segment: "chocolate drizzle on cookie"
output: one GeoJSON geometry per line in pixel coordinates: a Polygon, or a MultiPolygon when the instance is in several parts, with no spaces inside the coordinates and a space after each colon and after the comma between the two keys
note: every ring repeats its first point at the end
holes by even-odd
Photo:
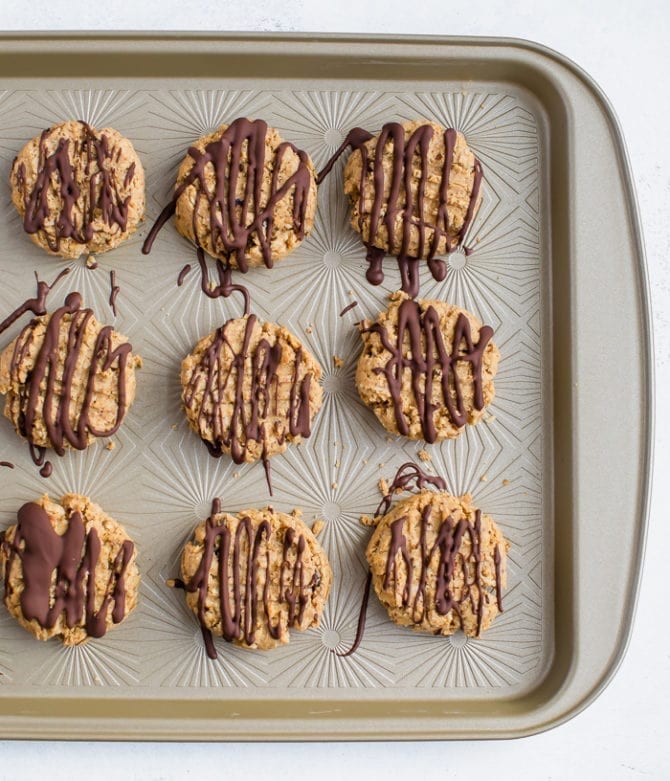
{"type": "Polygon", "coordinates": [[[318,175],[317,182],[321,182],[330,171],[338,157],[349,147],[361,154],[361,173],[358,196],[359,230],[364,235],[364,217],[369,218],[369,231],[365,242],[369,267],[366,277],[371,284],[380,285],[384,278],[382,263],[386,253],[396,256],[402,280],[402,290],[413,298],[418,295],[420,258],[426,257],[429,269],[436,280],[441,282],[447,275],[446,261],[436,258],[442,238],[446,242],[445,252],[449,253],[461,245],[474,216],[482,181],[482,165],[475,157],[473,186],[463,224],[455,236],[449,222],[448,207],[449,182],[457,133],[452,127],[444,131],[445,154],[438,186],[437,216],[434,224],[426,222],[425,207],[430,143],[435,131],[430,124],[420,125],[408,137],[403,126],[395,122],[384,124],[371,153],[367,144],[374,136],[358,127],[351,131],[341,146],[318,175]],[[416,256],[409,255],[410,242],[418,230],[418,245],[416,256]],[[391,174],[386,177],[384,154],[391,150],[391,174]],[[396,241],[396,226],[399,219],[402,227],[400,242],[396,241]],[[414,185],[415,162],[419,168],[419,183],[414,185]],[[433,234],[428,247],[427,229],[433,234]],[[386,232],[386,240],[379,232],[383,226],[386,232]],[[369,174],[373,175],[370,189],[369,174]]]}
{"type": "Polygon", "coordinates": [[[19,510],[16,530],[11,543],[6,537],[2,542],[7,556],[4,585],[6,598],[10,591],[10,584],[15,558],[21,562],[24,586],[20,596],[21,612],[27,621],[36,621],[43,629],[52,629],[63,614],[67,628],[73,628],[83,624],[89,637],[102,637],[106,632],[110,606],[112,622],[117,625],[125,616],[126,590],[125,575],[133,556],[134,546],[130,540],[123,541],[111,565],[109,578],[104,588],[101,601],[96,599],[96,570],[99,564],[102,546],[98,532],[92,527],[87,530],[81,514],[77,511],[71,512],[65,532],[61,535],[55,531],[47,513],[38,503],[27,503],[19,510]],[[96,600],[101,602],[96,609],[96,600]]]}
{"type": "MultiPolygon", "coordinates": [[[[32,444],[33,429],[38,419],[43,420],[50,443],[58,455],[63,456],[66,444],[80,450],[87,448],[89,434],[95,437],[109,437],[118,430],[128,405],[126,385],[127,365],[132,346],[127,342],[112,348],[113,330],[111,326],[102,327],[96,337],[90,364],[84,377],[75,377],[76,368],[80,368],[80,359],[87,327],[93,315],[92,310],[81,308],[82,300],[80,293],[73,292],[68,295],[63,306],[54,311],[47,322],[43,340],[24,383],[18,383],[20,415],[18,425],[19,433],[32,444]],[[115,369],[117,409],[115,419],[109,428],[99,429],[90,420],[95,399],[97,374],[115,369]],[[81,381],[84,389],[83,398],[75,391],[75,384],[81,381]],[[65,358],[59,360],[59,344],[63,343],[64,334],[65,358]]],[[[18,376],[33,347],[34,321],[25,327],[15,342],[10,367],[10,376],[18,376]]]]}
{"type": "Polygon", "coordinates": [[[194,187],[195,197],[193,208],[193,236],[198,237],[196,221],[204,198],[209,216],[209,231],[214,252],[234,261],[241,272],[248,271],[247,251],[252,243],[258,243],[266,267],[271,268],[273,264],[271,241],[274,227],[274,214],[276,206],[293,191],[293,227],[300,240],[305,236],[307,208],[312,178],[308,156],[289,142],[282,142],[276,150],[272,160],[266,159],[266,138],[268,127],[265,121],[238,118],[229,125],[219,139],[209,142],[202,151],[193,145],[188,151],[193,163],[185,178],[175,189],[173,200],[163,209],[144,242],[142,253],[148,254],[159,231],[175,212],[177,202],[188,187],[194,187]],[[279,177],[283,158],[289,150],[299,157],[298,169],[280,184],[279,177]],[[263,183],[268,165],[272,170],[269,192],[264,192],[263,183]],[[207,180],[213,171],[214,181],[210,188],[207,180]],[[238,198],[238,189],[241,185],[244,197],[238,198]]]}
{"type": "MultiPolygon", "coordinates": [[[[436,525],[431,520],[433,508],[429,503],[421,513],[419,566],[415,570],[405,534],[407,516],[403,516],[392,522],[389,527],[391,537],[382,587],[386,590],[392,589],[402,606],[410,609],[411,620],[419,625],[431,610],[444,617],[453,611],[461,618],[461,607],[468,602],[477,617],[477,637],[481,631],[487,597],[482,575],[483,560],[481,550],[481,511],[476,509],[474,522],[465,516],[456,521],[450,516],[440,520],[436,527],[435,539],[431,546],[428,541],[428,531],[436,525]],[[469,539],[469,555],[465,555],[461,551],[466,535],[469,539]],[[429,582],[430,568],[436,558],[437,563],[434,569],[434,582],[429,582]],[[454,585],[455,579],[464,581],[458,591],[454,585]]],[[[500,564],[495,566],[497,600],[498,608],[502,612],[500,564]]],[[[495,549],[500,560],[499,547],[495,549]]]]}
{"type": "Polygon", "coordinates": [[[213,558],[217,558],[216,573],[221,620],[221,633],[226,641],[242,641],[249,646],[254,645],[257,626],[263,620],[271,637],[277,641],[283,632],[281,612],[285,611],[287,627],[300,626],[312,591],[321,582],[318,572],[306,583],[303,559],[306,547],[305,537],[289,527],[284,531],[281,557],[278,568],[272,563],[271,547],[272,527],[265,519],[254,529],[250,517],[241,517],[233,534],[224,521],[217,518],[221,513],[220,499],[212,502],[211,514],[205,523],[204,549],[197,569],[190,581],[184,583],[185,591],[198,594],[198,617],[205,637],[208,657],[215,659],[217,655],[207,625],[206,606],[213,558]],[[272,587],[267,575],[276,569],[280,573],[276,596],[271,594],[272,587]]]}
{"type": "Polygon", "coordinates": [[[87,123],[81,122],[83,137],[79,143],[66,138],[59,139],[55,151],[48,152],[47,142],[58,126],[43,131],[39,139],[37,173],[32,189],[28,188],[24,162],[18,165],[15,175],[16,184],[23,193],[25,210],[23,219],[24,229],[29,234],[43,232],[50,250],[58,253],[62,239],[71,239],[80,244],[87,244],[93,238],[95,222],[100,216],[110,228],[116,225],[122,233],[127,228],[130,195],[122,196],[121,190],[128,188],[134,175],[134,163],[127,169],[121,189],[116,179],[113,163],[118,159],[119,148],[112,145],[105,134],[98,135],[87,123]],[[80,185],[82,177],[87,184],[83,189],[80,185]]]}
{"type": "MultiPolygon", "coordinates": [[[[277,414],[279,378],[278,371],[282,356],[282,346],[278,343],[272,344],[263,337],[252,351],[249,344],[257,318],[251,314],[246,316],[244,336],[238,350],[228,338],[227,330],[233,321],[229,321],[217,330],[212,341],[184,388],[182,398],[185,406],[190,410],[197,402],[200,406],[198,431],[212,431],[212,441],[204,440],[213,456],[219,457],[226,449],[237,464],[244,463],[247,440],[263,443],[263,461],[267,463],[266,438],[266,417],[277,414]],[[233,408],[229,421],[225,419],[220,405],[228,393],[232,396],[233,408]],[[245,389],[245,376],[249,377],[249,387],[245,389]],[[225,357],[226,352],[232,353],[232,358],[225,357]]],[[[286,435],[310,437],[311,429],[309,396],[312,376],[308,371],[300,377],[300,368],[303,364],[302,348],[297,348],[286,416],[282,432],[274,428],[272,435],[282,440],[286,435]]]]}
{"type": "Polygon", "coordinates": [[[464,402],[462,382],[455,369],[458,363],[470,363],[474,390],[473,404],[477,411],[485,407],[482,374],[484,350],[493,336],[493,330],[488,326],[481,326],[477,342],[473,340],[470,322],[463,312],[458,314],[451,345],[446,344],[441,328],[439,314],[432,305],[423,311],[420,303],[406,298],[398,307],[397,337],[393,340],[385,326],[375,322],[363,331],[378,334],[383,347],[391,356],[384,367],[375,369],[375,373],[383,373],[386,378],[393,405],[398,432],[406,437],[411,430],[403,409],[402,394],[406,369],[410,370],[412,392],[419,414],[423,438],[431,444],[438,438],[434,417],[437,412],[446,410],[454,426],[461,427],[467,423],[468,417],[464,402]],[[442,405],[433,403],[433,392],[437,384],[442,405]]]}

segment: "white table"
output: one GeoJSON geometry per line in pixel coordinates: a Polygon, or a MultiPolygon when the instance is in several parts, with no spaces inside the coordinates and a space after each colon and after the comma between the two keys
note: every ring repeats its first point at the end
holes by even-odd
{"type": "Polygon", "coordinates": [[[670,624],[666,618],[664,581],[670,550],[670,525],[663,510],[670,505],[670,412],[665,406],[670,373],[670,106],[667,99],[670,70],[670,45],[665,34],[670,27],[670,5],[664,0],[650,0],[637,4],[605,0],[576,2],[552,0],[471,0],[460,5],[453,0],[424,0],[410,3],[393,0],[336,0],[325,3],[303,0],[158,0],[120,0],[95,4],[78,0],[32,0],[22,3],[0,0],[0,25],[9,30],[139,29],[259,30],[496,35],[529,38],[555,48],[583,66],[604,88],[619,115],[629,149],[640,203],[652,288],[655,327],[657,404],[655,484],[644,577],[630,649],[614,681],[594,704],[567,724],[540,736],[510,742],[377,744],[124,744],[0,743],[0,779],[117,778],[134,779],[267,777],[292,779],[415,778],[573,779],[670,778],[670,740],[667,727],[670,716],[670,624]],[[412,17],[410,8],[424,9],[412,17]]]}

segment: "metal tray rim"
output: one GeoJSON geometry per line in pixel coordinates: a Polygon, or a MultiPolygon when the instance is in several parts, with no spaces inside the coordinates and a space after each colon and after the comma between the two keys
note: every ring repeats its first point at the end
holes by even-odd
{"type": "MultiPolygon", "coordinates": [[[[114,45],[128,41],[161,44],[211,41],[216,44],[269,41],[304,42],[397,44],[516,48],[540,55],[565,67],[586,87],[605,114],[620,161],[621,181],[628,195],[628,206],[636,252],[636,270],[644,322],[640,324],[642,332],[647,416],[641,426],[644,463],[640,465],[640,473],[647,476],[641,482],[634,569],[626,605],[621,614],[629,618],[609,662],[587,691],[560,715],[551,717],[545,723],[478,734],[443,734],[436,730],[426,734],[427,739],[450,737],[486,738],[495,737],[511,738],[538,733],[557,726],[575,716],[597,698],[613,678],[625,655],[631,638],[640,583],[648,527],[652,484],[651,469],[653,456],[654,406],[653,330],[649,282],[639,213],[629,157],[619,121],[609,100],[595,81],[581,67],[565,56],[541,44],[517,38],[462,36],[365,35],[326,33],[221,33],[144,31],[96,32],[77,31],[57,33],[32,33],[18,32],[0,33],[2,43],[24,43],[32,41],[89,43],[98,40],[114,45]]],[[[300,739],[416,739],[416,735],[385,730],[383,735],[362,730],[354,734],[338,730],[318,730],[312,734],[302,735],[300,739]]],[[[267,738],[296,739],[296,731],[272,732],[263,735],[260,730],[251,735],[233,734],[222,736],[216,728],[209,739],[251,740],[267,738]]],[[[36,737],[30,726],[30,716],[14,719],[12,725],[2,724],[5,737],[36,737]]],[[[175,739],[171,720],[161,719],[140,739],[175,739]]],[[[139,739],[127,727],[117,728],[107,725],[104,737],[115,739],[139,739]]],[[[79,724],[76,739],[100,738],[100,731],[87,724],[79,724]]],[[[48,738],[73,738],[61,720],[48,738]]]]}

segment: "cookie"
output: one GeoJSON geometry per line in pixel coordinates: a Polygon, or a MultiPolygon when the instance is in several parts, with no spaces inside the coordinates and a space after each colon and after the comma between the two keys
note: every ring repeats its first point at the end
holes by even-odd
{"type": "Polygon", "coordinates": [[[145,214],[145,180],[142,164],[130,141],[112,128],[97,130],[82,121],[68,121],[53,126],[28,142],[18,154],[12,166],[10,177],[12,200],[23,221],[24,228],[34,242],[50,254],[72,259],[84,253],[100,254],[116,247],[133,233],[145,214]]]}
{"type": "Polygon", "coordinates": [[[141,359],[132,353],[132,347],[125,337],[97,322],[91,309],[83,308],[80,293],[70,293],[64,305],[52,313],[33,319],[0,355],[0,394],[6,394],[4,412],[20,435],[37,448],[52,448],[61,456],[66,448],[85,449],[95,438],[111,436],[117,431],[135,396],[135,368],[141,366],[141,359]]]}
{"type": "Polygon", "coordinates": [[[173,202],[161,216],[146,240],[143,251],[149,252],[157,232],[174,210],[177,231],[211,255],[244,272],[250,267],[265,266],[269,268],[299,245],[312,229],[317,200],[316,175],[309,155],[281,138],[277,131],[259,119],[238,118],[229,125],[221,125],[215,132],[196,141],[179,169],[173,202]]]}
{"type": "Polygon", "coordinates": [[[508,545],[492,518],[473,506],[470,495],[455,497],[445,492],[422,491],[398,503],[380,519],[366,549],[366,557],[370,567],[374,589],[393,622],[420,631],[449,635],[460,629],[468,636],[478,637],[502,610],[502,591],[506,585],[506,560],[508,545]]]}
{"type": "Polygon", "coordinates": [[[426,260],[434,277],[440,281],[446,274],[446,264],[438,257],[450,252],[461,244],[479,205],[482,168],[460,132],[426,121],[414,121],[401,124],[393,122],[384,125],[379,135],[360,134],[352,139],[353,150],[346,164],[344,174],[344,189],[351,203],[351,225],[361,236],[368,249],[368,281],[379,285],[383,279],[382,260],[386,253],[398,259],[403,280],[402,289],[414,298],[418,293],[418,259],[426,260]]]}
{"type": "Polygon", "coordinates": [[[4,603],[12,616],[37,639],[46,640],[55,636],[60,637],[65,645],[78,645],[92,638],[102,637],[106,631],[122,621],[137,605],[140,575],[136,564],[136,549],[122,526],[86,497],[68,493],[57,503],[45,495],[39,501],[23,504],[17,515],[17,523],[6,530],[0,545],[0,570],[4,579],[4,603]]]}
{"type": "MultiPolygon", "coordinates": [[[[329,594],[332,577],[330,566],[325,553],[314,535],[297,516],[277,512],[270,508],[245,510],[233,515],[221,511],[219,500],[214,500],[211,517],[195,528],[192,540],[185,545],[181,560],[181,574],[188,604],[197,616],[203,629],[245,648],[268,649],[289,642],[289,629],[304,629],[317,626],[329,594]]],[[[208,651],[211,657],[216,655],[210,641],[208,651]]]]}
{"type": "Polygon", "coordinates": [[[497,370],[500,353],[492,341],[493,332],[491,328],[480,323],[471,313],[441,301],[413,300],[399,291],[391,296],[389,310],[379,315],[377,322],[363,321],[360,326],[364,347],[357,366],[356,383],[360,396],[390,433],[430,443],[459,436],[466,424],[476,424],[495,395],[493,379],[497,370]]]}
{"type": "Polygon", "coordinates": [[[238,319],[232,319],[197,343],[192,353],[183,360],[181,369],[182,401],[189,424],[208,446],[213,455],[229,454],[237,464],[267,458],[286,449],[288,445],[310,435],[312,422],[322,403],[321,367],[295,336],[281,326],[259,321],[255,315],[250,314],[238,319]]]}

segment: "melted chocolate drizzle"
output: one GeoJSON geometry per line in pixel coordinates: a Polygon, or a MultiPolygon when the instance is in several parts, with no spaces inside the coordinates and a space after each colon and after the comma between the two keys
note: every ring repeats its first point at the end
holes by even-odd
{"type": "Polygon", "coordinates": [[[178,276],[177,281],[177,286],[180,287],[182,286],[187,276],[190,272],[192,268],[190,264],[186,264],[181,270],[178,276]]]}
{"type": "Polygon", "coordinates": [[[113,604],[111,615],[114,625],[125,617],[126,588],[125,575],[134,551],[134,544],[129,540],[124,540],[114,560],[101,604],[96,611],[95,604],[95,590],[96,572],[102,547],[96,528],[86,529],[81,513],[75,511],[69,516],[67,530],[60,536],[53,528],[46,511],[37,503],[27,503],[18,511],[18,521],[13,541],[9,543],[5,537],[2,543],[8,558],[5,569],[5,595],[9,594],[13,563],[17,557],[22,563],[24,587],[20,596],[21,609],[26,621],[34,620],[45,629],[52,629],[63,614],[68,629],[83,624],[89,637],[101,637],[106,633],[109,608],[113,604]]]}
{"type": "Polygon", "coordinates": [[[388,487],[387,493],[383,497],[375,512],[375,517],[384,515],[390,510],[396,491],[410,491],[413,485],[416,491],[420,491],[430,486],[443,491],[447,490],[446,482],[442,477],[426,473],[415,462],[406,462],[399,467],[393,480],[388,487]]]}
{"type": "Polygon", "coordinates": [[[340,312],[339,316],[342,317],[358,305],[358,301],[354,301],[348,305],[340,312]]]}
{"type": "Polygon", "coordinates": [[[116,273],[113,269],[110,272],[110,291],[109,304],[112,310],[114,317],[116,317],[117,313],[116,300],[120,291],[120,287],[116,283],[116,273]]]}
{"type": "Polygon", "coordinates": [[[0,333],[4,332],[17,320],[24,314],[29,311],[38,316],[46,315],[47,311],[46,304],[48,295],[53,288],[63,277],[69,273],[71,269],[69,267],[62,270],[50,285],[45,282],[40,280],[36,271],[35,276],[37,287],[36,296],[25,301],[6,318],[0,324],[0,333]]]}
{"type": "Polygon", "coordinates": [[[6,467],[4,468],[14,469],[15,467],[13,463],[8,461],[0,461],[0,467],[6,467]]]}
{"type": "Polygon", "coordinates": [[[269,580],[265,577],[271,570],[271,557],[269,545],[273,529],[268,521],[261,522],[255,532],[250,517],[242,517],[234,534],[224,525],[219,525],[215,517],[221,513],[220,499],[215,499],[205,526],[204,549],[198,568],[189,582],[182,584],[186,591],[198,594],[198,614],[209,658],[216,659],[217,655],[212,639],[211,631],[207,629],[206,604],[212,559],[216,556],[222,633],[226,641],[242,640],[248,645],[254,644],[259,610],[272,638],[279,639],[281,635],[281,617],[276,622],[271,618],[277,606],[285,606],[287,613],[287,627],[298,626],[302,623],[310,591],[319,584],[318,573],[309,582],[305,582],[303,559],[306,543],[304,536],[287,527],[284,534],[282,556],[279,568],[280,578],[276,600],[271,598],[269,580]]]}
{"type": "MultiPolygon", "coordinates": [[[[18,166],[16,177],[18,186],[23,188],[25,209],[23,221],[25,232],[33,234],[43,231],[49,247],[54,252],[59,252],[61,240],[70,238],[81,244],[86,244],[93,238],[94,224],[99,212],[109,227],[117,225],[122,232],[126,231],[130,196],[122,197],[110,163],[118,154],[117,148],[110,145],[108,137],[103,133],[99,138],[86,122],[80,122],[84,132],[84,140],[74,143],[74,148],[70,154],[71,139],[61,138],[54,152],[47,152],[47,142],[56,128],[50,128],[42,132],[39,143],[38,171],[32,190],[27,191],[26,171],[23,162],[18,166]],[[59,194],[58,214],[52,217],[48,196],[53,185],[59,194]],[[88,186],[83,192],[78,183],[76,173],[80,166],[86,175],[88,186]],[[56,233],[53,239],[46,227],[48,223],[56,233]],[[81,210],[81,216],[74,209],[78,202],[81,210]],[[74,167],[71,158],[78,161],[74,167]]],[[[134,163],[127,169],[122,188],[127,188],[134,175],[134,163]]]]}
{"type": "MultiPolygon", "coordinates": [[[[201,396],[201,409],[198,424],[199,430],[212,429],[214,442],[204,441],[211,454],[217,458],[228,448],[235,463],[240,464],[245,462],[245,441],[252,440],[263,443],[263,461],[267,464],[265,418],[272,413],[272,388],[277,392],[279,380],[277,372],[282,356],[281,344],[272,345],[263,338],[251,353],[249,345],[257,317],[251,313],[247,318],[241,348],[237,351],[226,334],[230,321],[217,330],[213,340],[192,375],[183,392],[183,404],[190,409],[201,396]],[[233,411],[229,422],[224,421],[219,408],[219,399],[224,397],[230,388],[234,393],[233,411]],[[245,367],[249,364],[251,383],[247,396],[244,390],[245,367]],[[224,347],[233,354],[232,361],[224,361],[224,347]]],[[[299,380],[299,368],[302,362],[302,350],[297,349],[295,359],[295,366],[289,396],[289,410],[283,432],[272,432],[281,438],[286,437],[286,427],[291,435],[309,437],[311,432],[309,399],[311,376],[308,372],[299,380]]]]}
{"type": "Polygon", "coordinates": [[[478,342],[473,341],[469,319],[462,313],[458,314],[452,344],[446,345],[440,327],[439,314],[431,305],[422,313],[420,303],[407,299],[399,305],[396,341],[392,341],[387,329],[379,323],[372,324],[364,331],[378,334],[384,348],[391,356],[385,366],[374,371],[385,375],[392,400],[398,432],[406,437],[409,433],[409,424],[403,411],[402,394],[404,369],[409,367],[412,377],[412,392],[419,412],[423,437],[426,442],[433,443],[438,438],[433,415],[445,408],[453,424],[462,428],[467,422],[467,411],[464,405],[461,382],[456,371],[456,365],[461,362],[471,364],[474,389],[474,408],[481,411],[484,407],[482,369],[483,353],[494,332],[488,325],[480,327],[478,342]],[[443,406],[436,406],[432,401],[434,384],[439,383],[443,406]],[[439,369],[440,377],[435,378],[439,369]]]}
{"type": "Polygon", "coordinates": [[[235,261],[238,268],[243,273],[248,270],[247,252],[251,242],[257,242],[260,247],[266,267],[271,268],[273,264],[271,243],[275,208],[293,189],[293,227],[300,239],[305,237],[305,223],[312,176],[307,155],[288,142],[282,142],[278,147],[272,161],[267,160],[265,143],[268,127],[264,121],[239,118],[232,122],[218,140],[209,142],[202,152],[193,145],[187,152],[194,162],[184,181],[176,187],[172,201],[164,208],[149,233],[142,248],[143,254],[148,254],[159,231],[175,212],[177,201],[188,187],[195,185],[195,202],[193,208],[193,236],[198,236],[196,221],[201,199],[205,199],[209,215],[211,238],[215,252],[235,261]],[[283,157],[290,149],[300,158],[297,170],[280,185],[278,181],[283,157]],[[264,195],[262,186],[267,164],[273,168],[269,194],[264,195]],[[245,177],[243,198],[237,198],[238,182],[245,177]],[[211,189],[206,179],[213,170],[215,181],[211,189]],[[242,157],[245,148],[248,162],[245,173],[242,157]]]}
{"type": "Polygon", "coordinates": [[[243,296],[244,302],[244,316],[248,315],[250,306],[250,297],[248,289],[242,285],[234,284],[232,280],[232,269],[228,264],[224,264],[220,259],[216,259],[216,266],[219,283],[212,288],[210,286],[209,275],[204,252],[201,247],[197,247],[197,254],[201,275],[201,290],[209,298],[214,299],[221,297],[227,298],[234,292],[238,292],[243,296]]]}
{"type": "MultiPolygon", "coordinates": [[[[126,377],[128,357],[133,347],[125,342],[112,350],[112,326],[106,326],[101,329],[96,338],[88,374],[84,381],[85,393],[75,416],[71,421],[75,369],[78,364],[86,328],[93,315],[92,309],[81,309],[82,299],[79,293],[73,292],[66,297],[64,306],[54,311],[47,324],[46,331],[32,370],[18,392],[21,412],[18,429],[31,445],[31,454],[37,466],[43,466],[43,472],[50,472],[49,462],[44,463],[44,449],[33,445],[31,437],[37,414],[41,412],[50,442],[59,457],[64,454],[66,443],[81,451],[87,447],[89,433],[95,437],[109,437],[118,430],[127,407],[126,377]],[[97,372],[110,370],[116,363],[118,408],[115,421],[107,430],[98,429],[91,423],[90,416],[95,396],[97,372]],[[67,354],[60,374],[58,357],[59,337],[66,316],[70,316],[66,340],[67,354]]],[[[16,376],[32,345],[33,323],[25,327],[15,342],[9,373],[16,376]]]]}
{"type": "Polygon", "coordinates": [[[372,285],[380,285],[384,278],[382,264],[386,251],[375,244],[384,240],[378,235],[381,225],[385,226],[391,247],[390,254],[395,255],[401,275],[402,290],[413,298],[418,295],[420,258],[427,254],[427,264],[436,281],[443,281],[448,270],[445,261],[436,257],[440,242],[444,238],[446,242],[445,252],[449,253],[461,245],[474,216],[482,179],[482,165],[475,157],[473,186],[464,222],[453,240],[447,208],[449,181],[457,132],[451,128],[444,131],[445,157],[438,189],[439,203],[435,225],[426,222],[424,215],[425,192],[428,179],[428,159],[430,143],[434,133],[431,125],[421,125],[408,136],[400,123],[390,122],[383,126],[371,155],[366,144],[374,136],[360,128],[354,128],[317,177],[317,183],[321,183],[332,169],[336,161],[348,147],[360,152],[362,161],[358,203],[359,215],[359,230],[363,233],[366,203],[371,200],[369,237],[365,243],[369,268],[365,276],[372,285]],[[414,227],[419,233],[418,259],[408,254],[414,227]],[[388,145],[392,152],[390,180],[386,177],[384,169],[384,150],[388,145]],[[412,191],[413,172],[415,157],[420,164],[420,178],[415,197],[412,191]],[[402,233],[400,245],[396,246],[395,233],[396,217],[401,215],[402,233]],[[426,247],[426,228],[433,230],[430,247],[426,247]],[[373,175],[372,193],[368,193],[368,173],[373,175]]]}

